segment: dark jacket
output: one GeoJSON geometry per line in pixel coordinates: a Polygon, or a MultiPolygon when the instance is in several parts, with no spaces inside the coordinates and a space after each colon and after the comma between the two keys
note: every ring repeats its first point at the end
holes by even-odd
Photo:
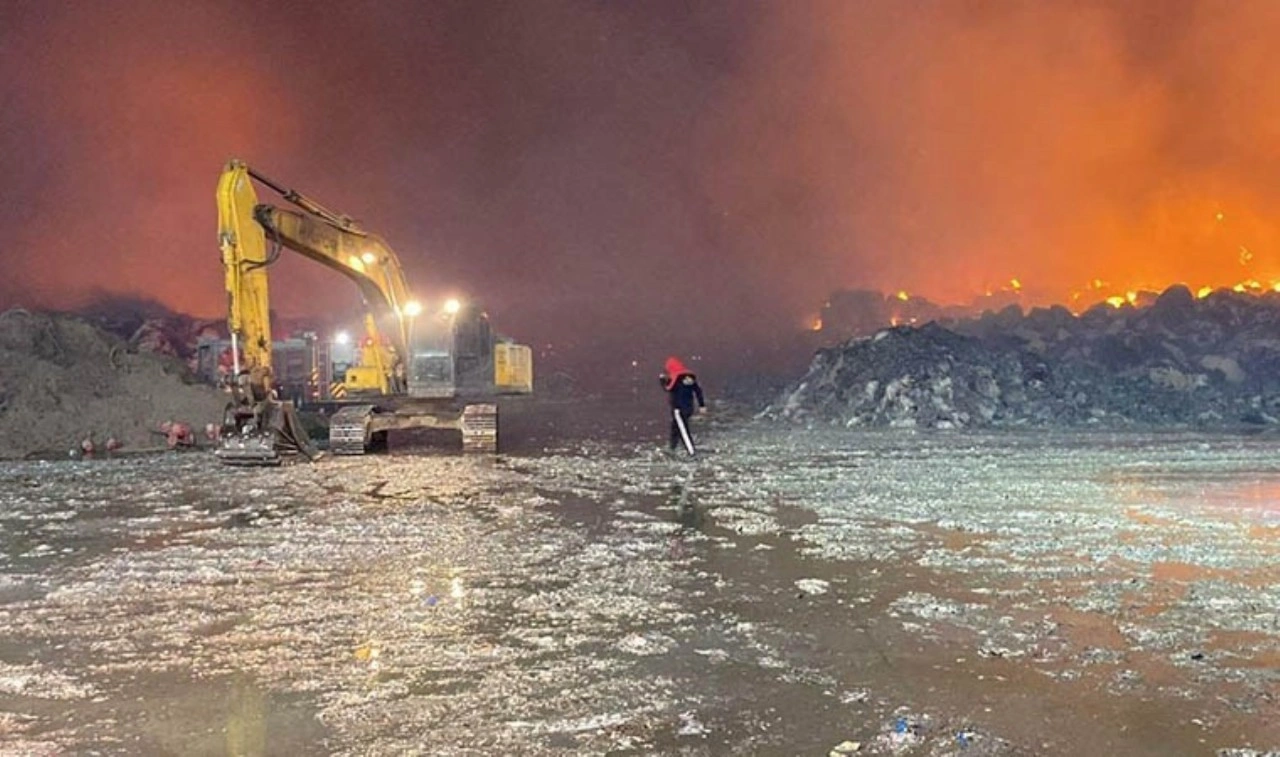
{"type": "Polygon", "coordinates": [[[694,413],[696,399],[697,407],[705,407],[705,399],[701,388],[697,381],[696,375],[687,369],[679,359],[673,357],[666,361],[666,372],[660,376],[660,381],[667,392],[670,406],[681,411],[682,415],[688,416],[694,413]]]}

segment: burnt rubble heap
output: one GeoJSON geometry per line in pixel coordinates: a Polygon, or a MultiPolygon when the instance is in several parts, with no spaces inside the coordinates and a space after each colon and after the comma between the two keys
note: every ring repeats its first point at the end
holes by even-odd
{"type": "Polygon", "coordinates": [[[216,339],[225,337],[225,319],[202,319],[174,312],[154,301],[123,296],[104,297],[72,314],[88,323],[126,342],[132,351],[172,357],[185,362],[193,371],[196,367],[198,344],[202,338],[216,339]]]}
{"type": "Polygon", "coordinates": [[[221,420],[226,396],[210,387],[196,385],[188,367],[177,357],[147,352],[144,344],[125,341],[79,318],[67,315],[31,312],[16,307],[0,314],[0,459],[98,451],[117,445],[128,451],[165,446],[164,436],[156,431],[165,420],[183,421],[196,428],[221,420]]]}
{"type": "Polygon", "coordinates": [[[1120,426],[1225,426],[1280,423],[1280,293],[1253,295],[1220,290],[1198,300],[1185,286],[1173,286],[1146,307],[1098,305],[1076,317],[1064,307],[1038,308],[1024,314],[1016,305],[972,319],[893,328],[818,351],[804,377],[786,389],[761,415],[767,418],[857,426],[952,428],[962,427],[1083,425],[1120,426]]]}

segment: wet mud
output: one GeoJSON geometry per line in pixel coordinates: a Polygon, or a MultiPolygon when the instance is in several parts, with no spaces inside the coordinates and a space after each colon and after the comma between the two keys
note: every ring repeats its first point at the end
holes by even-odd
{"type": "Polygon", "coordinates": [[[665,428],[642,415],[593,413],[570,405],[515,417],[516,443],[495,459],[395,445],[389,456],[262,470],[227,470],[201,454],[114,461],[5,464],[0,476],[0,754],[485,754],[1249,755],[1280,747],[1280,583],[1280,459],[1275,440],[1227,435],[810,431],[715,418],[695,426],[704,450],[693,460],[663,450],[665,428]]]}

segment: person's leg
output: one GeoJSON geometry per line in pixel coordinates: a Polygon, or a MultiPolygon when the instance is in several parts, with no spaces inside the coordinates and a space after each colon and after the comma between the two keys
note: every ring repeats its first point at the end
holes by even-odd
{"type": "Polygon", "coordinates": [[[670,424],[670,429],[669,444],[670,450],[674,451],[681,443],[681,436],[678,424],[673,414],[670,424]]]}

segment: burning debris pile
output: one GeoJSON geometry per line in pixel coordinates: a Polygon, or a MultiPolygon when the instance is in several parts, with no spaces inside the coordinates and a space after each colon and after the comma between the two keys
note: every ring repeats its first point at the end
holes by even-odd
{"type": "Polygon", "coordinates": [[[869,335],[889,325],[914,325],[936,320],[962,318],[991,309],[997,309],[1017,302],[1016,292],[1000,292],[978,299],[966,306],[941,306],[923,297],[910,295],[904,291],[888,294],[872,290],[837,290],[831,294],[812,325],[812,330],[829,340],[841,340],[869,335]]]}
{"type": "Polygon", "coordinates": [[[1029,425],[1157,425],[1219,426],[1280,423],[1280,294],[1250,295],[1221,290],[1199,300],[1184,286],[1169,287],[1149,307],[1099,305],[1078,316],[1061,307],[1035,309],[1025,314],[1016,305],[972,319],[897,327],[818,351],[806,375],[787,389],[763,414],[767,417],[868,426],[926,427],[937,428],[1029,425]]]}
{"type": "Polygon", "coordinates": [[[201,319],[171,311],[158,303],[126,297],[108,297],[100,300],[78,311],[76,315],[107,332],[125,341],[132,350],[170,356],[184,361],[193,371],[196,367],[197,349],[200,339],[216,339],[225,337],[225,320],[201,319]]]}
{"type": "Polygon", "coordinates": [[[213,389],[188,383],[190,374],[182,361],[161,355],[142,353],[126,342],[82,320],[69,316],[35,313],[16,308],[0,313],[0,459],[92,449],[103,452],[107,446],[129,448],[164,446],[165,438],[156,431],[163,421],[181,420],[198,428],[221,419],[226,397],[213,389]]]}

